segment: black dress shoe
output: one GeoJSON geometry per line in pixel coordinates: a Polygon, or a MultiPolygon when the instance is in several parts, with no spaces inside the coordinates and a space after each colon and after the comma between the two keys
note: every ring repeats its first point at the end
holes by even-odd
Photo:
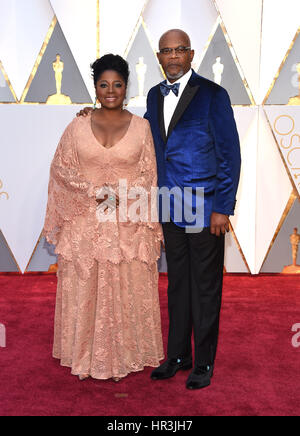
{"type": "Polygon", "coordinates": [[[186,386],[187,388],[192,390],[201,389],[207,387],[211,384],[211,379],[213,376],[213,369],[214,369],[213,365],[207,365],[205,366],[197,366],[192,372],[188,378],[186,386]]]}
{"type": "Polygon", "coordinates": [[[159,367],[154,370],[151,375],[152,380],[158,380],[167,379],[173,377],[180,370],[187,370],[192,368],[192,359],[193,358],[189,357],[188,358],[180,359],[169,359],[165,362],[159,367]]]}

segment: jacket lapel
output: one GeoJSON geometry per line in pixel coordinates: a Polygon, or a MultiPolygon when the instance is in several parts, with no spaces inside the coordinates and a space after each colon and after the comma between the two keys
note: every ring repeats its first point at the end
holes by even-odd
{"type": "MultiPolygon", "coordinates": [[[[191,81],[189,81],[179,101],[172,118],[169,126],[168,133],[166,140],[168,139],[185,111],[198,91],[199,89],[199,85],[193,86],[192,87],[191,81]]],[[[163,124],[164,122],[163,110],[162,112],[163,124]]]]}
{"type": "Polygon", "coordinates": [[[162,138],[165,144],[167,142],[167,138],[165,125],[164,118],[164,98],[160,91],[159,85],[157,90],[158,94],[158,116],[160,133],[162,138]]]}

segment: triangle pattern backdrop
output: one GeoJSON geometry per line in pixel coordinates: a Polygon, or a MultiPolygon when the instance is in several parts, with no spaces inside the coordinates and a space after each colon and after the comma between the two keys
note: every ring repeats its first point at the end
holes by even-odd
{"type": "Polygon", "coordinates": [[[64,65],[64,68],[62,78],[62,94],[70,97],[72,103],[92,103],[89,93],[81,75],[61,28],[60,24],[57,22],[45,52],[39,65],[25,98],[25,102],[30,103],[37,103],[35,102],[45,103],[50,95],[56,94],[56,89],[55,74],[53,68],[53,63],[56,59],[56,55],[59,54],[64,65]]]}
{"type": "MultiPolygon", "coordinates": [[[[145,76],[144,96],[147,96],[149,90],[158,83],[165,79],[164,78],[155,54],[150,44],[143,25],[141,24],[127,56],[127,62],[129,63],[131,75],[130,76],[130,81],[127,94],[127,100],[128,100],[139,95],[138,79],[136,70],[136,66],[139,62],[139,60],[142,56],[144,64],[148,67],[145,76]]],[[[130,107],[130,100],[129,105],[130,107]]]]}
{"type": "Polygon", "coordinates": [[[213,0],[219,12],[223,22],[237,58],[251,90],[251,93],[257,103],[259,100],[260,82],[261,38],[261,31],[263,7],[264,0],[252,0],[248,1],[240,0],[213,0]]]}
{"type": "Polygon", "coordinates": [[[233,105],[251,105],[252,103],[245,87],[244,83],[228,45],[221,26],[219,25],[200,66],[198,73],[202,76],[210,80],[214,81],[215,79],[213,68],[217,62],[217,58],[221,58],[220,61],[224,68],[222,75],[222,80],[220,84],[228,91],[233,105]]]}
{"type": "MultiPolygon", "coordinates": [[[[196,53],[194,69],[210,80],[216,80],[213,68],[219,56],[223,67],[221,84],[229,92],[235,112],[242,143],[243,167],[236,214],[231,220],[234,232],[226,236],[226,271],[231,272],[244,272],[259,273],[263,264],[262,271],[280,272],[276,248],[282,238],[286,248],[281,263],[290,264],[289,236],[292,227],[300,227],[297,201],[284,222],[282,216],[293,187],[296,195],[300,194],[300,176],[299,107],[284,106],[298,93],[297,65],[300,61],[300,37],[298,28],[300,0],[163,0],[89,0],[89,4],[83,7],[80,0],[26,0],[12,0],[3,4],[0,17],[0,74],[0,119],[5,120],[0,144],[5,152],[1,171],[12,196],[7,208],[0,210],[1,229],[0,234],[0,270],[7,262],[6,270],[46,271],[56,260],[54,253],[40,236],[50,157],[65,126],[82,106],[60,107],[44,105],[49,95],[57,93],[53,63],[59,53],[64,64],[62,79],[62,93],[70,98],[73,104],[90,104],[94,89],[89,76],[89,66],[100,49],[100,55],[111,52],[126,56],[131,68],[131,80],[128,94],[129,110],[143,116],[145,108],[141,106],[137,109],[129,100],[139,94],[136,66],[142,56],[147,67],[144,88],[144,97],[152,86],[163,80],[163,74],[155,54],[159,36],[169,28],[184,28],[191,36],[196,53]],[[282,115],[293,117],[296,125],[289,135],[278,136],[273,127],[276,117],[282,115]],[[11,129],[10,119],[22,123],[23,129],[11,129]],[[267,106],[259,109],[255,104],[253,96],[260,105],[264,98],[267,106]],[[289,160],[296,169],[294,176],[288,165],[289,160]],[[22,173],[25,183],[20,183],[17,173],[22,173]],[[280,147],[281,140],[286,148],[290,144],[294,151],[280,147]],[[26,197],[26,208],[20,206],[26,197]],[[18,12],[15,6],[18,1],[20,5],[18,12]],[[24,218],[27,231],[23,232],[24,218]],[[17,95],[21,100],[16,102],[15,91],[17,95]],[[27,107],[21,103],[34,104],[27,107]],[[40,183],[36,183],[38,172],[40,183]],[[287,225],[286,234],[282,233],[287,225]]],[[[165,259],[161,258],[161,269],[165,269],[165,259]]]]}

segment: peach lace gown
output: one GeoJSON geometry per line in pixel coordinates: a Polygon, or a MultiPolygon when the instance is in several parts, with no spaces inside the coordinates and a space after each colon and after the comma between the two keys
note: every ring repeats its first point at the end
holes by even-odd
{"type": "Polygon", "coordinates": [[[155,153],[149,122],[134,115],[126,134],[116,145],[108,149],[99,143],[92,132],[91,115],[74,119],[64,132],[51,165],[47,211],[44,228],[44,234],[49,242],[55,245],[59,265],[56,303],[53,356],[61,361],[61,365],[70,367],[74,375],[87,374],[97,379],[122,378],[131,372],[140,371],[146,366],[157,367],[164,357],[163,352],[158,287],[157,261],[159,257],[162,234],[160,224],[143,222],[99,222],[96,216],[96,191],[107,183],[114,188],[119,187],[119,179],[127,180],[128,187],[141,186],[149,192],[157,182],[155,153]]]}

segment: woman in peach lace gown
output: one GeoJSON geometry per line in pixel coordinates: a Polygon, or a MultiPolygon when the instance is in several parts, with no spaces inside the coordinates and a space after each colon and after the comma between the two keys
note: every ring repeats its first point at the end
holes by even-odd
{"type": "Polygon", "coordinates": [[[100,220],[98,216],[108,214],[107,203],[97,200],[97,194],[104,185],[118,193],[119,179],[126,180],[128,191],[133,187],[142,187],[149,193],[157,183],[155,154],[149,122],[132,114],[123,109],[128,77],[128,64],[118,56],[108,55],[95,62],[93,69],[96,93],[102,107],[86,117],[76,118],[66,129],[61,139],[51,166],[48,202],[44,231],[47,240],[55,245],[59,264],[54,339],[53,356],[61,361],[61,365],[70,367],[73,374],[83,379],[90,376],[96,379],[113,379],[117,381],[132,372],[143,370],[145,366],[158,367],[163,355],[158,287],[157,261],[159,257],[162,237],[160,225],[156,222],[141,220],[134,222],[119,219],[120,199],[116,198],[115,220],[100,220]]]}

